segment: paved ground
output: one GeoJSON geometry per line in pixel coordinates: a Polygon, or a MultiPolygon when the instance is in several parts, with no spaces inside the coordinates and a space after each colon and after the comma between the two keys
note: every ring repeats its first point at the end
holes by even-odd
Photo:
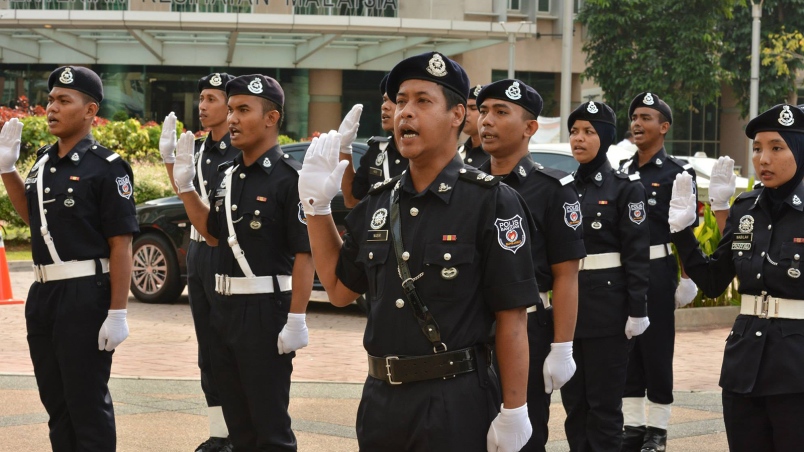
{"type": "MultiPolygon", "coordinates": [[[[119,451],[190,451],[207,436],[205,406],[198,379],[195,337],[186,296],[173,305],[147,305],[130,298],[129,311],[130,336],[115,353],[111,386],[117,414],[119,451]]],[[[298,353],[295,359],[290,411],[301,451],[355,451],[354,421],[362,383],[366,375],[366,362],[361,343],[365,319],[356,307],[339,309],[316,302],[309,311],[310,345],[298,353]]],[[[727,451],[717,381],[727,327],[708,330],[685,331],[677,333],[675,369],[676,402],[671,420],[669,451],[727,451]]],[[[46,415],[38,399],[25,337],[23,305],[0,306],[0,451],[48,451],[46,415]]],[[[562,428],[564,415],[558,395],[554,394],[549,451],[568,451],[562,428]]],[[[11,274],[14,296],[24,299],[33,273],[15,270],[11,274]]]]}

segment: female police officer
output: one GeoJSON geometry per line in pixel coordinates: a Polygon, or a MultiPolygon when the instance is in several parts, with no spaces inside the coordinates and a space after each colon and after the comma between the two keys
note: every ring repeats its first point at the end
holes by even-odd
{"type": "MultiPolygon", "coordinates": [[[[620,451],[623,421],[621,398],[625,384],[628,359],[628,339],[644,332],[648,325],[646,298],[649,270],[649,232],[645,209],[646,195],[637,175],[629,175],[612,169],[605,153],[615,138],[615,114],[608,105],[597,102],[587,102],[578,107],[568,118],[572,151],[580,165],[575,177],[583,218],[583,237],[588,256],[581,261],[579,276],[578,314],[572,355],[577,365],[576,373],[561,390],[563,404],[567,413],[565,428],[571,450],[620,451]]],[[[571,221],[573,212],[568,212],[566,221],[571,221]]]]}
{"type": "Polygon", "coordinates": [[[753,140],[753,165],[765,188],[742,193],[731,207],[723,238],[712,256],[702,254],[690,226],[695,217],[695,201],[688,175],[678,176],[674,185],[669,216],[670,230],[686,271],[707,296],[713,297],[722,293],[736,275],[740,281],[739,291],[742,295],[741,311],[727,339],[720,381],[728,442],[731,451],[800,450],[804,441],[804,377],[804,280],[801,276],[800,264],[804,251],[804,183],[804,112],[792,105],[777,105],[750,121],[745,134],[753,140]]]}

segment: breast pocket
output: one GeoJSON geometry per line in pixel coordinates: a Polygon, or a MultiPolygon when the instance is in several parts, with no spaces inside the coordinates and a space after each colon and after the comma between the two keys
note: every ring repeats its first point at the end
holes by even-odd
{"type": "MultiPolygon", "coordinates": [[[[75,219],[83,216],[81,212],[87,213],[87,208],[91,206],[95,201],[90,192],[90,187],[87,182],[82,184],[70,184],[60,193],[53,194],[52,201],[54,207],[58,209],[58,216],[65,219],[75,219]]],[[[51,203],[46,201],[45,208],[51,203]]]]}
{"type": "Polygon", "coordinates": [[[732,254],[737,276],[749,275],[753,273],[751,269],[751,262],[754,252],[753,248],[754,244],[750,242],[745,242],[750,244],[748,246],[738,242],[732,242],[732,254]],[[734,249],[737,248],[745,248],[750,247],[749,249],[734,249]]]}
{"type": "Polygon", "coordinates": [[[425,283],[429,294],[435,297],[458,299],[468,296],[478,282],[471,265],[474,261],[475,248],[473,244],[445,244],[428,244],[425,249],[424,262],[424,273],[425,283]]]}
{"type": "MultiPolygon", "coordinates": [[[[356,260],[365,267],[369,288],[368,296],[370,301],[375,301],[382,298],[385,284],[386,272],[391,271],[395,271],[396,267],[392,262],[387,262],[390,251],[390,242],[386,242],[379,244],[364,244],[360,249],[356,260]]],[[[400,285],[402,280],[399,280],[400,285]]]]}

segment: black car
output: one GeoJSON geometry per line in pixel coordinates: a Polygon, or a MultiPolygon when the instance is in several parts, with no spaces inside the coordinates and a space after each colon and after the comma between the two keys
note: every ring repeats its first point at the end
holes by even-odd
{"type": "MultiPolygon", "coordinates": [[[[140,231],[134,238],[133,247],[133,268],[130,289],[135,298],[146,303],[172,303],[180,296],[186,285],[186,255],[190,237],[190,223],[182,202],[176,195],[146,202],[137,206],[137,215],[140,231]]],[[[344,220],[349,211],[345,206],[340,192],[332,201],[332,215],[340,233],[345,232],[344,220]]],[[[282,145],[283,152],[292,155],[297,161],[303,161],[309,142],[302,142],[282,145]]],[[[356,169],[361,158],[369,147],[364,143],[355,142],[352,147],[356,169]]],[[[361,308],[365,308],[365,299],[361,296],[356,302],[361,308]]],[[[313,289],[319,291],[324,289],[316,278],[313,289]]]]}

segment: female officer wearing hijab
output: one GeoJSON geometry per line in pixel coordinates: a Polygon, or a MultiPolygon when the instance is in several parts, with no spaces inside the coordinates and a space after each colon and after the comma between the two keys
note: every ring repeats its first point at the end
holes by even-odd
{"type": "Polygon", "coordinates": [[[753,140],[753,166],[764,187],[740,195],[731,207],[722,240],[713,255],[702,254],[690,226],[696,216],[689,175],[682,174],[676,179],[670,204],[669,221],[672,240],[676,245],[686,271],[708,297],[719,296],[737,275],[740,282],[739,291],[742,295],[741,311],[727,339],[719,384],[722,388],[723,409],[729,447],[732,452],[800,450],[804,441],[804,312],[804,279],[800,268],[801,258],[804,254],[804,132],[804,112],[795,106],[783,104],[772,108],[750,121],[745,134],[753,140]]]}
{"type": "Polygon", "coordinates": [[[581,205],[584,242],[588,255],[581,260],[579,276],[578,316],[572,355],[577,365],[576,373],[561,390],[563,404],[567,414],[565,428],[571,451],[620,451],[623,423],[621,400],[625,385],[628,359],[628,340],[643,333],[648,326],[646,298],[649,269],[649,232],[645,209],[646,195],[638,175],[628,175],[611,167],[606,152],[615,139],[615,114],[608,105],[597,102],[587,102],[578,107],[568,118],[572,153],[580,165],[575,175],[575,181],[581,205]]]}

